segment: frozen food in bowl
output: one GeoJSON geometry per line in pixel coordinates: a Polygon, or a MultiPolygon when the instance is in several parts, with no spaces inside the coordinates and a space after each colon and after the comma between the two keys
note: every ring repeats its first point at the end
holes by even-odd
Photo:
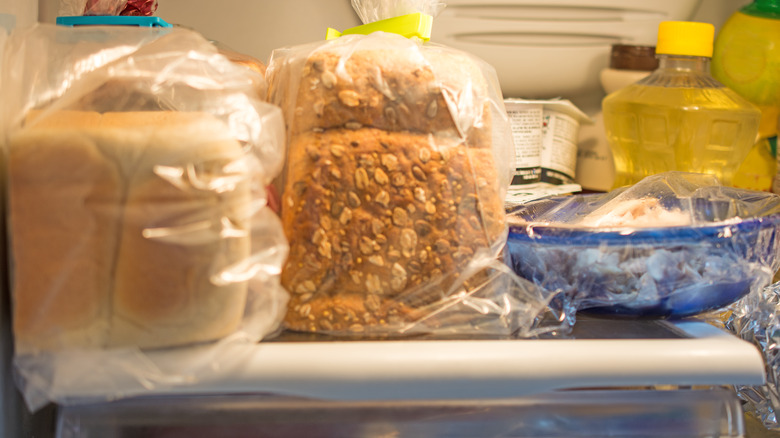
{"type": "Polygon", "coordinates": [[[587,194],[543,199],[518,206],[508,213],[509,231],[505,261],[521,276],[546,289],[564,291],[578,311],[619,316],[672,318],[689,316],[724,307],[738,300],[752,290],[759,290],[768,284],[777,270],[780,247],[780,195],[721,186],[713,176],[680,172],[668,172],[646,178],[633,186],[618,189],[606,194],[587,194]]]}

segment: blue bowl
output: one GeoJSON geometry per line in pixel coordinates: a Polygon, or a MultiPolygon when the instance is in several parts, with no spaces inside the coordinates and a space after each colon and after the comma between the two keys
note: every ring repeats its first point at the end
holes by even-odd
{"type": "Polygon", "coordinates": [[[769,214],[745,219],[707,221],[708,217],[723,218],[723,201],[696,200],[697,225],[650,228],[589,228],[532,223],[542,216],[571,217],[579,207],[592,201],[596,195],[578,195],[574,197],[549,198],[523,205],[509,213],[509,232],[505,260],[519,275],[546,289],[564,291],[579,311],[612,316],[671,318],[684,317],[722,308],[740,299],[754,288],[768,285],[777,268],[780,249],[780,215],[774,207],[769,214]]]}

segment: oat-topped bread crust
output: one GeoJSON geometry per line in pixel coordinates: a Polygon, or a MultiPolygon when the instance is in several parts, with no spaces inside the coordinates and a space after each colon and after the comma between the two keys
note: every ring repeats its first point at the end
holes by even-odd
{"type": "Polygon", "coordinates": [[[282,283],[294,295],[286,322],[290,328],[302,330],[341,330],[358,327],[400,322],[411,307],[443,298],[419,289],[432,282],[453,282],[443,276],[459,272],[478,251],[489,247],[503,232],[503,213],[492,154],[489,149],[466,148],[462,144],[448,140],[434,141],[427,135],[371,129],[349,130],[341,129],[295,136],[290,146],[288,177],[283,197],[283,223],[290,242],[290,256],[283,272],[282,283]]]}
{"type": "Polygon", "coordinates": [[[352,49],[348,46],[335,45],[316,50],[307,58],[300,71],[295,71],[300,65],[291,63],[273,76],[286,76],[282,81],[294,81],[294,84],[278,82],[276,87],[272,86],[272,93],[282,93],[271,98],[288,110],[287,119],[291,135],[312,130],[339,128],[356,129],[362,127],[372,127],[392,131],[447,134],[465,140],[470,147],[490,147],[490,109],[484,98],[487,94],[487,85],[479,68],[466,54],[439,51],[435,46],[425,51],[425,58],[412,51],[393,49],[352,49]],[[298,94],[293,105],[285,91],[298,94]]]}

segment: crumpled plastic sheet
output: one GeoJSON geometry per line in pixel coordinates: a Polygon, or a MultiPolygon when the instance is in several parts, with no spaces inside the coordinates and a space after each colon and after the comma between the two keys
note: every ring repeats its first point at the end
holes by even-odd
{"type": "Polygon", "coordinates": [[[88,16],[100,15],[115,16],[121,15],[136,16],[150,16],[156,11],[158,4],[157,0],[61,0],[58,12],[60,16],[79,16],[83,15],[88,16]]]}
{"type": "Polygon", "coordinates": [[[120,13],[120,15],[129,16],[151,16],[157,10],[158,4],[157,0],[129,0],[124,8],[120,13]]]}
{"type": "Polygon", "coordinates": [[[734,334],[756,346],[763,355],[766,369],[766,384],[759,386],[735,386],[737,393],[746,403],[745,410],[754,414],[769,430],[780,430],[780,420],[777,415],[780,408],[780,282],[776,282],[760,291],[751,294],[733,305],[724,314],[708,316],[709,321],[716,325],[723,325],[734,334]]]}
{"type": "Polygon", "coordinates": [[[119,15],[125,6],[128,0],[61,0],[58,12],[58,15],[63,16],[101,15],[105,15],[114,16],[119,15]]]}
{"type": "Polygon", "coordinates": [[[541,200],[521,206],[509,216],[508,262],[522,276],[549,290],[562,290],[574,300],[576,308],[593,312],[636,316],[675,317],[689,316],[724,307],[738,300],[750,291],[759,290],[771,282],[772,273],[777,271],[780,245],[780,198],[775,194],[738,189],[720,185],[714,177],[700,174],[669,172],[649,177],[633,186],[601,195],[579,195],[541,200]]]}

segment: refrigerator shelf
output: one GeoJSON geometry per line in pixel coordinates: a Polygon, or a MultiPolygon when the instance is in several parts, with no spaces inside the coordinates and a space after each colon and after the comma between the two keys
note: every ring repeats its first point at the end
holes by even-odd
{"type": "MultiPolygon", "coordinates": [[[[248,350],[245,345],[220,349],[219,355],[232,355],[228,365],[213,369],[197,381],[179,385],[122,385],[122,396],[157,395],[271,393],[291,396],[348,401],[427,400],[457,400],[465,397],[487,399],[525,396],[563,389],[670,385],[685,386],[708,385],[760,385],[765,379],[763,359],[755,347],[720,329],[700,321],[598,320],[579,320],[575,339],[431,339],[368,341],[324,341],[320,338],[293,334],[257,344],[248,350]]],[[[83,379],[71,383],[61,379],[58,394],[74,401],[105,398],[106,388],[83,379]]],[[[168,368],[186,362],[197,349],[147,352],[153,361],[168,368]]]]}

